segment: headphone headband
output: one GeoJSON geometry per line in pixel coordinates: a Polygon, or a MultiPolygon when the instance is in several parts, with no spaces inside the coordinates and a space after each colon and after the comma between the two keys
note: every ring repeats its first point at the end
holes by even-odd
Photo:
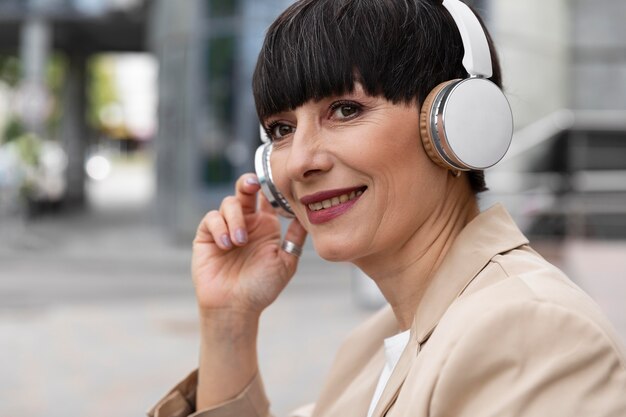
{"type": "Polygon", "coordinates": [[[479,20],[468,6],[459,0],[444,0],[443,5],[449,12],[453,18],[457,26],[461,36],[465,52],[462,63],[464,67],[470,76],[481,76],[487,78],[492,77],[492,67],[490,50],[486,35],[479,20]]]}

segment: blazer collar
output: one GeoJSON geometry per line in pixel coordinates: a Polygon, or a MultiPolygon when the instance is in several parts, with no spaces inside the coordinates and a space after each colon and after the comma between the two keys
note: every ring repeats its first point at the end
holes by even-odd
{"type": "Polygon", "coordinates": [[[388,382],[374,412],[372,417],[382,417],[393,403],[414,359],[419,352],[421,346],[429,337],[446,311],[478,274],[494,256],[511,250],[528,243],[527,239],[518,228],[504,207],[499,203],[473,218],[460,233],[453,243],[427,289],[417,310],[411,330],[411,338],[388,382]]]}

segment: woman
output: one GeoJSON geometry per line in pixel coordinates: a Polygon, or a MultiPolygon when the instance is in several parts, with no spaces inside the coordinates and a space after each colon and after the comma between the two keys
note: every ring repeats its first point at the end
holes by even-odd
{"type": "Polygon", "coordinates": [[[506,113],[490,113],[487,122],[461,118],[474,110],[467,107],[457,116],[473,142],[458,152],[445,153],[456,145],[457,126],[447,119],[443,130],[437,100],[449,99],[446,81],[480,74],[501,85],[498,64],[490,42],[483,57],[471,38],[488,37],[457,0],[302,0],[289,7],[269,29],[253,79],[258,113],[270,141],[265,156],[271,168],[275,197],[284,210],[295,215],[282,242],[277,214],[266,198],[257,198],[261,185],[256,175],[246,174],[237,181],[235,193],[202,220],[194,244],[192,269],[201,326],[200,369],[180,384],[150,412],[156,416],[268,416],[270,411],[257,366],[256,343],[259,314],[276,299],[296,271],[300,248],[309,234],[319,255],[330,261],[351,261],[374,280],[390,305],[356,330],[344,341],[316,405],[300,410],[293,415],[334,416],[626,416],[626,358],[611,328],[587,296],[528,246],[528,242],[500,205],[480,214],[475,195],[486,188],[481,168],[496,163],[508,146],[506,113]],[[487,162],[471,163],[487,155],[487,162]]]}

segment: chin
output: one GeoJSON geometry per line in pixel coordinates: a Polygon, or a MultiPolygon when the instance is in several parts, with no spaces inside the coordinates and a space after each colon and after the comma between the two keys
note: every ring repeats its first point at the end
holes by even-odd
{"type": "Polygon", "coordinates": [[[342,243],[342,240],[331,237],[330,241],[323,241],[326,239],[319,240],[313,239],[313,245],[318,255],[324,260],[332,262],[348,262],[358,257],[357,254],[358,250],[354,246],[354,242],[352,241],[348,244],[342,243]]]}

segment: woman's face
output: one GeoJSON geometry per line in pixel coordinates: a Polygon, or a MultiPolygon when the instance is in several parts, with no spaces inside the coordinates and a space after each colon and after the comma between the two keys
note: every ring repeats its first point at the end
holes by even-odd
{"type": "Polygon", "coordinates": [[[431,162],[422,147],[419,130],[419,115],[417,105],[394,104],[381,97],[368,97],[357,83],[354,93],[307,102],[294,110],[275,115],[264,121],[273,138],[272,169],[275,184],[290,203],[297,217],[312,237],[317,252],[325,259],[337,261],[354,261],[368,256],[396,252],[422,227],[436,210],[445,188],[446,171],[431,162]]]}

